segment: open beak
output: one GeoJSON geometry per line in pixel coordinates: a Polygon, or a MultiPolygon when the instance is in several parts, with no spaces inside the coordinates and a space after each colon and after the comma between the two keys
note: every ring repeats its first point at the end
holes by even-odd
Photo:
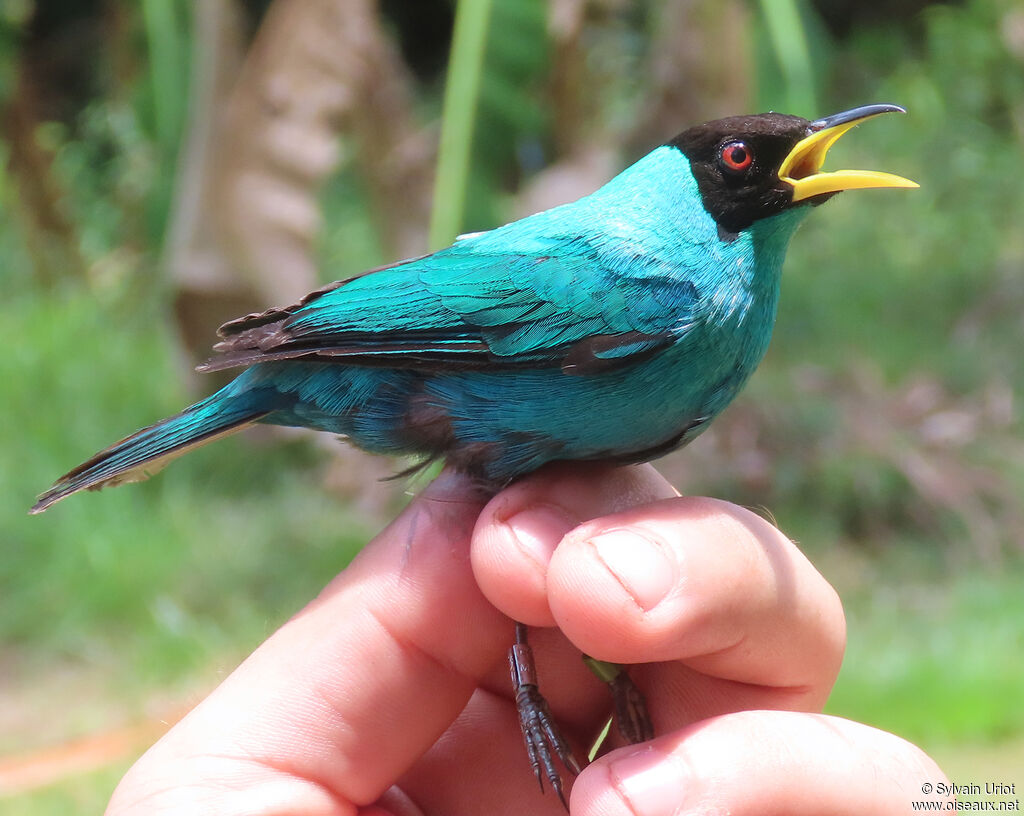
{"type": "Polygon", "coordinates": [[[845,133],[861,122],[885,113],[906,113],[902,107],[888,104],[876,104],[856,108],[814,121],[808,127],[809,135],[796,144],[779,168],[778,177],[793,188],[793,203],[819,195],[853,189],[893,187],[902,188],[918,188],[919,184],[896,175],[874,171],[844,170],[829,172],[820,171],[828,150],[845,133]]]}

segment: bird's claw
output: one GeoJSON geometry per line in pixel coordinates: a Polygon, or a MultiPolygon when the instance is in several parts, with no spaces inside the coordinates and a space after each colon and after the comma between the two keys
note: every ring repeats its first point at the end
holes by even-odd
{"type": "Polygon", "coordinates": [[[563,805],[568,810],[560,774],[553,758],[558,758],[566,769],[575,776],[580,773],[581,767],[551,714],[546,699],[540,694],[536,681],[532,651],[525,641],[525,632],[517,632],[517,642],[510,651],[509,660],[512,679],[515,686],[515,700],[528,757],[542,792],[545,777],[563,805]]]}
{"type": "Polygon", "coordinates": [[[634,683],[627,672],[623,670],[608,682],[614,700],[616,724],[624,739],[633,744],[644,742],[653,739],[654,734],[652,721],[648,712],[644,695],[634,683]]]}
{"type": "Polygon", "coordinates": [[[653,723],[648,712],[644,695],[632,680],[625,667],[621,664],[596,659],[587,655],[583,655],[584,662],[598,678],[607,684],[611,692],[615,711],[615,722],[620,733],[627,742],[634,744],[652,739],[654,735],[653,723]]]}
{"type": "Polygon", "coordinates": [[[516,701],[528,756],[541,789],[543,791],[545,777],[564,806],[568,809],[559,772],[554,763],[555,755],[573,775],[578,775],[581,769],[551,715],[546,702],[535,685],[524,685],[517,690],[516,701]]]}

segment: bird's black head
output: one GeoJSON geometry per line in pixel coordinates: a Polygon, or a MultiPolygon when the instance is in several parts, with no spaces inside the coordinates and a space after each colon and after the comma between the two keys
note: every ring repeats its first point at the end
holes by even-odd
{"type": "Polygon", "coordinates": [[[705,208],[726,233],[738,233],[760,219],[774,215],[794,205],[820,203],[842,190],[867,187],[917,187],[914,183],[897,176],[870,171],[820,172],[827,151],[842,134],[860,122],[883,113],[904,111],[895,105],[869,105],[813,121],[796,116],[774,113],[728,117],[690,128],[669,142],[688,157],[705,208]]]}

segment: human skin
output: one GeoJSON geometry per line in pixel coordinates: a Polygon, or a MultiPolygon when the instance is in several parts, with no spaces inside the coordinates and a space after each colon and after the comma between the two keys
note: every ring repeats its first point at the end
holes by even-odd
{"type": "Polygon", "coordinates": [[[543,692],[580,757],[610,716],[609,692],[580,661],[580,653],[633,666],[630,674],[646,695],[658,737],[643,745],[623,746],[613,737],[572,786],[570,806],[573,816],[660,816],[664,814],[908,814],[924,783],[945,781],[943,774],[920,749],[890,734],[820,712],[841,664],[846,627],[838,596],[793,543],[767,521],[737,506],[711,499],[682,497],[649,466],[619,468],[578,464],[545,468],[489,499],[458,475],[445,471],[311,603],[269,638],[230,676],[135,764],[116,789],[107,816],[202,814],[261,816],[426,816],[430,814],[563,814],[556,796],[542,795],[526,761],[505,659],[516,620],[529,624],[543,692]]]}

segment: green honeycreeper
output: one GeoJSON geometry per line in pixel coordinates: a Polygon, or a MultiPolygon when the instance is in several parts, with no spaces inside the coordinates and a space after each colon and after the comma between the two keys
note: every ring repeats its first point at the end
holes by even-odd
{"type": "MultiPolygon", "coordinates": [[[[895,105],[868,105],[814,121],[776,113],[729,117],[690,128],[644,157],[595,192],[579,200],[489,231],[462,236],[445,249],[329,285],[293,305],[243,317],[221,327],[217,355],[200,370],[246,369],[225,387],[180,413],[117,442],[65,475],[41,496],[30,512],[39,513],[72,493],[145,478],[177,455],[253,423],[301,426],[341,435],[365,451],[420,456],[424,462],[442,458],[492,491],[554,460],[648,461],[691,441],[728,405],[763,358],[774,324],[783,259],[791,235],[812,207],[849,188],[918,186],[898,176],[870,171],[821,171],[827,150],[845,131],[870,117],[903,110],[895,105]]],[[[534,773],[563,795],[553,755],[573,771],[579,769],[539,694],[524,625],[519,625],[510,660],[523,732],[534,773]]],[[[594,662],[615,693],[618,725],[628,739],[638,742],[652,733],[641,696],[620,667],[594,662]]]]}

